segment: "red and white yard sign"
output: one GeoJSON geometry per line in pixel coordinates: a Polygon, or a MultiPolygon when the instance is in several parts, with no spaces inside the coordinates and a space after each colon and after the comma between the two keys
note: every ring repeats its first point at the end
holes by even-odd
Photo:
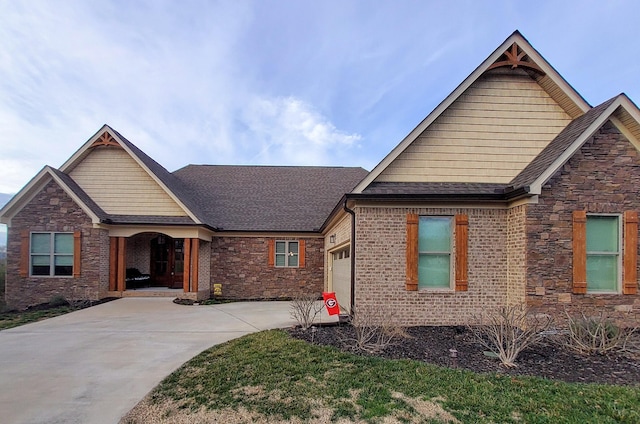
{"type": "Polygon", "coordinates": [[[336,315],[340,313],[340,309],[334,292],[324,292],[323,294],[324,304],[326,308],[329,315],[336,315]]]}

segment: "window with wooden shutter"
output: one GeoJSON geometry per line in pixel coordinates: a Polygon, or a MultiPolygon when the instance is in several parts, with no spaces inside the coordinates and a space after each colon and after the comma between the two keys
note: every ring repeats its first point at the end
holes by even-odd
{"type": "Polygon", "coordinates": [[[638,232],[638,214],[634,211],[625,211],[624,216],[624,251],[623,256],[624,266],[623,270],[624,274],[623,285],[623,294],[629,295],[633,294],[637,294],[638,289],[637,274],[637,254],[638,232]]]}
{"type": "Polygon", "coordinates": [[[573,241],[572,245],[573,251],[573,294],[586,294],[587,289],[586,274],[586,211],[573,211],[573,241]]]}
{"type": "Polygon", "coordinates": [[[455,215],[455,291],[468,291],[468,216],[464,214],[455,215]]]}
{"type": "Polygon", "coordinates": [[[418,222],[419,218],[417,214],[411,214],[411,213],[407,215],[407,219],[406,236],[407,240],[406,249],[406,279],[405,288],[409,291],[418,291],[418,222]]]}

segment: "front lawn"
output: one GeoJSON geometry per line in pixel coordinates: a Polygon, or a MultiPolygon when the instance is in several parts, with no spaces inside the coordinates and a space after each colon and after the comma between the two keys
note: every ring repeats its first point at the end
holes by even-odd
{"type": "Polygon", "coordinates": [[[11,328],[30,323],[39,321],[68,313],[74,311],[68,304],[63,306],[54,306],[46,308],[39,308],[22,311],[10,311],[0,312],[0,330],[11,328]]]}
{"type": "Polygon", "coordinates": [[[531,377],[479,374],[468,371],[449,369],[411,360],[393,360],[349,354],[333,348],[314,345],[290,337],[286,332],[274,330],[249,335],[212,348],[194,358],[168,377],[121,421],[128,424],[152,422],[166,423],[214,422],[235,423],[312,422],[316,423],[333,422],[429,423],[448,422],[478,423],[640,423],[640,388],[590,384],[565,383],[531,377]]]}

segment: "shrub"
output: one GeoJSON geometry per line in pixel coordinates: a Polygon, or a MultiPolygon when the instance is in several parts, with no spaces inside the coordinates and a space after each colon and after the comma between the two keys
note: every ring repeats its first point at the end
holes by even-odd
{"type": "Polygon", "coordinates": [[[575,317],[565,311],[568,323],[567,327],[568,329],[566,341],[566,346],[579,353],[584,354],[605,354],[611,351],[625,349],[627,342],[633,333],[636,331],[637,327],[622,328],[612,319],[603,308],[596,316],[587,316],[584,312],[580,312],[579,316],[575,317]]]}
{"type": "Polygon", "coordinates": [[[380,352],[400,338],[408,337],[404,328],[396,324],[393,318],[393,314],[385,308],[378,307],[376,308],[358,308],[354,312],[352,322],[355,336],[351,341],[356,349],[371,353],[376,353],[380,352]]]}
{"type": "Polygon", "coordinates": [[[529,307],[523,304],[517,304],[498,308],[487,312],[479,317],[474,317],[480,325],[467,325],[470,331],[483,346],[496,355],[505,367],[516,367],[515,361],[520,353],[528,347],[540,342],[544,336],[544,332],[551,326],[552,321],[551,317],[544,315],[534,315],[529,307]]]}
{"type": "Polygon", "coordinates": [[[301,294],[294,297],[291,301],[290,313],[292,318],[296,320],[300,327],[304,330],[306,330],[312,326],[316,317],[322,310],[323,306],[322,302],[318,302],[320,296],[316,294],[308,294],[301,294]]]}

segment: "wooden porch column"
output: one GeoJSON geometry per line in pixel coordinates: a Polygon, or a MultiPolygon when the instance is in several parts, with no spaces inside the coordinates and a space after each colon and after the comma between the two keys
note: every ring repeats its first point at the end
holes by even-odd
{"type": "Polygon", "coordinates": [[[126,237],[118,237],[117,268],[117,291],[125,291],[126,266],[126,237]]]}
{"type": "Polygon", "coordinates": [[[190,282],[191,260],[191,238],[184,238],[184,260],[183,283],[183,292],[188,293],[190,290],[190,282]]]}
{"type": "Polygon", "coordinates": [[[199,239],[195,237],[192,241],[192,250],[191,254],[192,258],[192,266],[191,277],[192,281],[191,290],[197,293],[198,291],[198,281],[199,259],[199,239]]]}
{"type": "Polygon", "coordinates": [[[117,271],[118,257],[117,259],[118,250],[117,237],[110,237],[110,242],[109,265],[109,291],[116,291],[117,283],[117,271]]]}

